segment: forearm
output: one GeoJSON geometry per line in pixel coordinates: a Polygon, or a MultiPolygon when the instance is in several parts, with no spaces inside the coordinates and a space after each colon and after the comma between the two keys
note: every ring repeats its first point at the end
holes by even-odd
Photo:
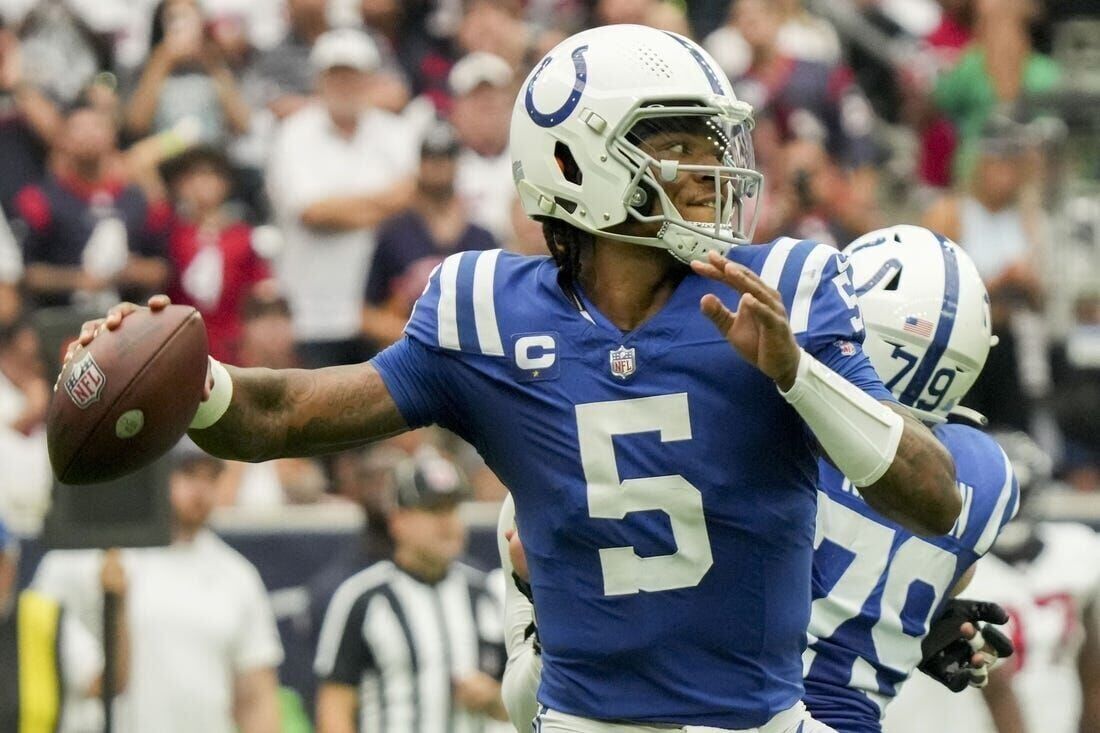
{"type": "Polygon", "coordinates": [[[301,224],[314,229],[334,231],[346,231],[373,227],[383,220],[405,209],[411,202],[412,185],[408,182],[404,182],[381,194],[340,196],[323,199],[306,206],[301,215],[301,224]]]}
{"type": "Polygon", "coordinates": [[[330,683],[323,683],[319,691],[316,706],[316,727],[317,733],[356,733],[357,690],[349,685],[330,683]]]}
{"type": "Polygon", "coordinates": [[[87,281],[87,276],[81,268],[76,266],[63,266],[40,263],[32,263],[27,266],[25,273],[25,283],[28,290],[37,293],[48,294],[68,292],[83,289],[87,281]]]}
{"type": "Polygon", "coordinates": [[[121,285],[138,287],[150,291],[161,291],[167,283],[169,273],[168,264],[164,259],[157,257],[144,257],[131,255],[128,259],[127,263],[118,275],[117,281],[121,285]]]}
{"type": "Polygon", "coordinates": [[[44,94],[36,88],[26,85],[21,85],[14,93],[17,106],[28,124],[37,136],[47,147],[51,147],[55,140],[61,125],[61,115],[56,105],[44,94]]]}
{"type": "Polygon", "coordinates": [[[243,134],[249,130],[251,110],[243,99],[232,73],[224,66],[211,72],[219,102],[233,132],[237,134],[243,134]]]}
{"type": "Polygon", "coordinates": [[[127,689],[130,675],[131,655],[130,635],[126,597],[124,595],[119,598],[115,629],[116,662],[115,673],[115,691],[119,693],[123,692],[127,689]]]}
{"type": "Polygon", "coordinates": [[[961,510],[961,499],[955,481],[955,468],[951,456],[930,430],[913,417],[901,406],[891,405],[903,417],[904,427],[894,460],[883,476],[877,481],[860,489],[860,493],[870,506],[884,516],[901,524],[914,533],[927,536],[937,536],[949,532],[961,510]]]}
{"type": "Polygon", "coordinates": [[[189,431],[191,438],[208,453],[227,459],[258,462],[281,457],[317,455],[359,445],[408,430],[377,371],[369,363],[312,370],[284,370],[227,368],[233,382],[233,396],[228,410],[215,424],[205,429],[189,431]]]}
{"type": "Polygon", "coordinates": [[[999,669],[991,672],[989,684],[982,691],[985,700],[998,733],[1026,733],[1027,729],[1021,709],[1012,686],[1010,673],[1004,669],[999,669]]]}
{"type": "Polygon", "coordinates": [[[170,63],[162,50],[157,48],[153,53],[133,94],[125,116],[126,125],[130,132],[139,135],[147,133],[151,127],[156,111],[164,82],[171,71],[170,63]]]}
{"type": "Polygon", "coordinates": [[[271,669],[261,669],[242,674],[243,679],[238,679],[236,697],[234,701],[234,719],[240,733],[279,733],[280,724],[277,694],[278,685],[275,671],[271,669]]]}

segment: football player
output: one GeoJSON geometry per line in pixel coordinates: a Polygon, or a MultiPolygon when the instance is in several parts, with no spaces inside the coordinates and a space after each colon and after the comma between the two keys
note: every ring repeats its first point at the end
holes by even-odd
{"type": "Polygon", "coordinates": [[[936,710],[932,725],[941,720],[975,733],[1015,733],[1020,730],[1059,733],[1100,730],[1100,539],[1091,528],[1078,523],[1039,520],[1036,500],[1050,480],[1051,460],[1025,433],[1009,433],[996,436],[1018,471],[1023,498],[1020,516],[1006,527],[987,558],[979,563],[968,595],[977,594],[1002,604],[1011,617],[1008,626],[1019,652],[992,676],[985,696],[971,693],[946,698],[938,688],[916,683],[899,698],[897,716],[892,708],[887,718],[887,731],[903,733],[927,730],[905,719],[917,708],[936,710]]]}
{"type": "MultiPolygon", "coordinates": [[[[434,273],[399,342],[369,363],[314,371],[236,369],[212,362],[212,389],[189,433],[214,455],[253,461],[344,448],[434,422],[472,443],[511,491],[525,539],[543,649],[540,725],[543,731],[648,731],[654,726],[694,724],[774,733],[819,730],[802,707],[802,651],[809,614],[818,446],[878,510],[923,533],[948,532],[962,507],[950,456],[929,431],[895,402],[862,353],[863,325],[845,260],[832,248],[790,239],[749,247],[762,178],[752,165],[752,108],[737,99],[713,60],[689,39],[642,26],[607,26],[571,36],[538,63],[519,92],[510,131],[514,178],[526,212],[542,220],[551,258],[522,257],[496,251],[452,255],[434,273]]],[[[133,305],[121,305],[102,324],[114,329],[133,305]]],[[[79,341],[87,344],[101,323],[89,322],[79,341]]]]}
{"type": "Polygon", "coordinates": [[[985,684],[989,665],[980,653],[985,640],[991,642],[986,654],[1011,653],[1011,647],[996,629],[981,635],[982,621],[1005,622],[1002,610],[989,603],[949,602],[966,586],[975,562],[990,549],[1001,530],[1018,510],[1019,490],[1010,462],[996,442],[973,425],[947,420],[948,414],[971,415],[957,405],[980,373],[992,342],[989,302],[983,282],[969,257],[951,241],[917,226],[896,226],[864,235],[846,248],[868,333],[863,347],[888,388],[912,413],[928,425],[953,456],[964,509],[952,529],[940,537],[919,537],[874,510],[844,476],[826,462],[821,461],[813,579],[814,600],[805,655],[806,704],[814,716],[844,733],[879,733],[883,710],[918,665],[953,689],[985,684]],[[978,633],[970,646],[959,638],[961,624],[969,623],[978,633]],[[929,636],[934,620],[945,611],[947,628],[929,636]]]}
{"type": "MultiPolygon", "coordinates": [[[[984,365],[992,340],[986,291],[970,258],[953,243],[920,227],[898,226],[866,234],[847,249],[867,328],[866,352],[895,395],[922,420],[935,426],[934,433],[955,457],[958,485],[964,497],[963,512],[947,537],[918,537],[869,508],[858,492],[828,461],[821,460],[814,562],[814,600],[805,661],[806,704],[815,718],[842,733],[880,732],[881,710],[922,659],[922,645],[936,616],[947,626],[922,667],[949,686],[983,685],[992,656],[1012,650],[996,630],[985,630],[993,646],[983,652],[982,621],[1005,622],[999,609],[988,603],[960,602],[942,614],[948,598],[963,587],[973,562],[986,551],[1018,506],[1018,489],[1006,456],[993,440],[971,426],[945,423],[984,365]],[[925,387],[910,389],[921,378],[925,387]]],[[[534,711],[533,690],[542,666],[532,604],[524,582],[524,552],[515,535],[514,511],[507,501],[501,511],[498,539],[502,563],[509,575],[519,565],[506,597],[508,662],[503,691],[512,721],[521,729],[534,711]]]]}

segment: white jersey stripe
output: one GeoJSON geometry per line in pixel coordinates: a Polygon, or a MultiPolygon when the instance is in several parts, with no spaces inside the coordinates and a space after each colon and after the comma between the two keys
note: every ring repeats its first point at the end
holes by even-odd
{"type": "Polygon", "coordinates": [[[1002,450],[1001,452],[1004,465],[1005,480],[1000,490],[997,501],[974,548],[976,553],[983,555],[989,550],[996,538],[1001,526],[1001,521],[1009,502],[1012,498],[1013,472],[1009,460],[1002,450]]]}
{"type": "Polygon", "coordinates": [[[771,287],[777,289],[786,262],[791,251],[800,241],[789,237],[784,237],[777,240],[768,254],[760,273],[761,279],[771,287]]]}
{"type": "Polygon", "coordinates": [[[437,311],[438,319],[438,341],[440,347],[453,350],[460,350],[460,345],[457,316],[457,280],[461,254],[456,254],[446,258],[441,265],[439,274],[440,280],[440,293],[437,311]]]}
{"type": "Polygon", "coordinates": [[[415,582],[401,572],[394,577],[391,587],[401,606],[416,644],[418,675],[417,684],[421,710],[419,730],[423,733],[449,733],[446,713],[451,692],[451,678],[440,652],[445,642],[443,631],[439,626],[435,609],[438,604],[434,589],[415,582]]]}
{"type": "Polygon", "coordinates": [[[822,272],[828,260],[836,254],[836,250],[826,245],[817,245],[810,253],[804,262],[789,316],[791,329],[794,334],[799,334],[808,330],[811,306],[814,296],[820,283],[822,272]]]}
{"type": "Polygon", "coordinates": [[[497,249],[479,254],[475,267],[473,286],[473,301],[476,329],[480,349],[483,354],[493,356],[503,356],[504,352],[496,318],[494,298],[494,279],[496,263],[501,251],[497,249]]]}
{"type": "Polygon", "coordinates": [[[384,712],[385,730],[380,733],[397,733],[414,729],[416,725],[415,705],[417,701],[410,647],[395,610],[384,595],[376,595],[370,603],[364,622],[364,634],[375,657],[375,661],[383,678],[379,694],[381,707],[384,712]]]}
{"type": "Polygon", "coordinates": [[[333,597],[326,612],[318,644],[314,667],[318,677],[326,677],[332,673],[343,633],[353,606],[365,592],[384,583],[389,578],[392,565],[385,563],[381,563],[364,570],[353,576],[342,584],[333,597]]]}

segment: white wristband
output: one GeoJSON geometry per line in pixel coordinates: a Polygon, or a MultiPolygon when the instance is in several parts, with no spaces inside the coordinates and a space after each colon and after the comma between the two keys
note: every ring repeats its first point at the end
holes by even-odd
{"type": "Polygon", "coordinates": [[[819,443],[836,467],[858,488],[872,484],[882,477],[894,460],[904,427],[904,421],[900,415],[861,390],[802,350],[795,382],[787,392],[779,392],[795,409],[814,433],[819,443]]]}
{"type": "Polygon", "coordinates": [[[232,379],[223,365],[212,357],[209,357],[213,384],[209,398],[201,403],[188,429],[205,429],[215,424],[225,413],[228,409],[232,399],[233,391],[232,379]]]}

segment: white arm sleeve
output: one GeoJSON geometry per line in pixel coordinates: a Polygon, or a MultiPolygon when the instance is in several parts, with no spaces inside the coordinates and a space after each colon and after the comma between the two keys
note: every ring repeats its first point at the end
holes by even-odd
{"type": "Polygon", "coordinates": [[[510,719],[518,733],[529,733],[532,721],[538,713],[537,691],[541,678],[542,658],[535,650],[533,638],[525,638],[526,629],[535,619],[533,606],[516,586],[512,577],[513,569],[504,532],[515,527],[515,513],[513,500],[510,495],[504,500],[498,522],[497,541],[505,582],[504,626],[505,642],[508,658],[502,683],[501,694],[510,719]]]}

